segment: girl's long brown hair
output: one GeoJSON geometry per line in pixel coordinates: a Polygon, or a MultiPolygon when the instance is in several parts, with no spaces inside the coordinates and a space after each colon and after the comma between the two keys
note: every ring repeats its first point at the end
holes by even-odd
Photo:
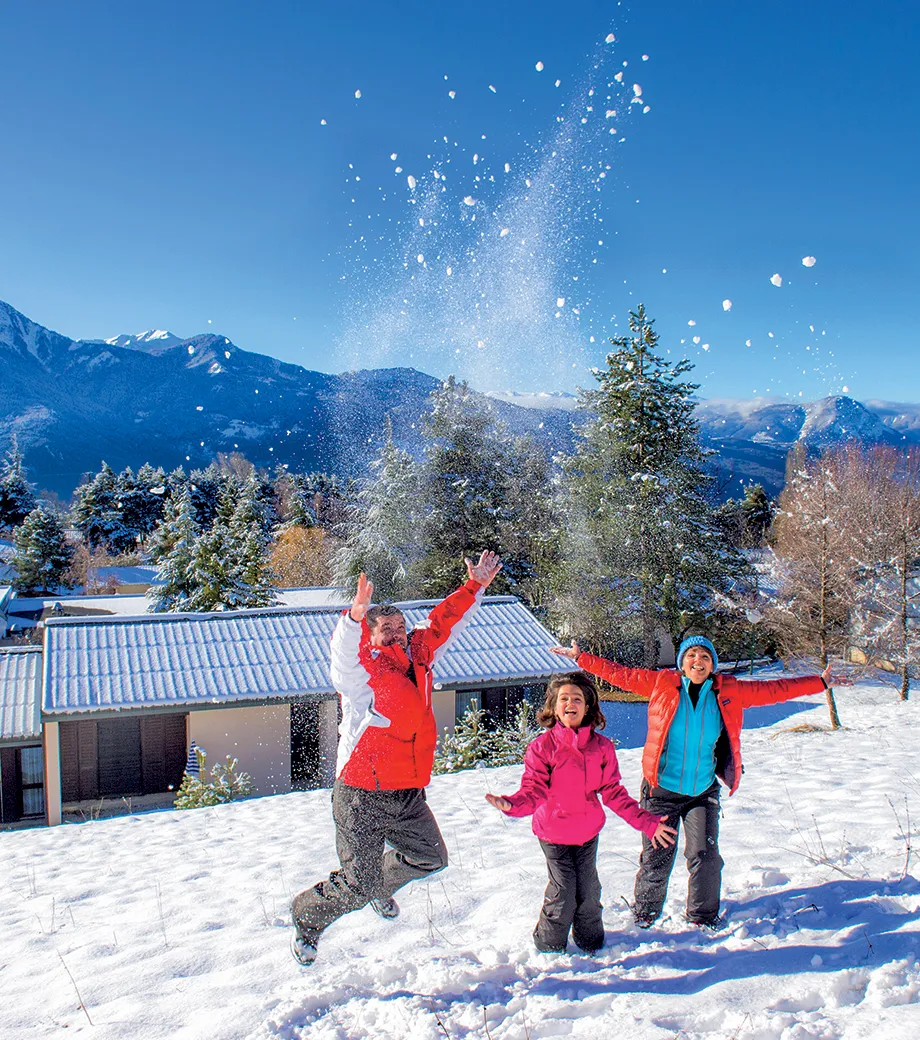
{"type": "Polygon", "coordinates": [[[573,685],[579,688],[585,696],[586,710],[582,725],[601,730],[606,726],[606,719],[600,708],[599,698],[596,686],[592,678],[582,670],[553,676],[547,686],[544,704],[537,714],[537,722],[545,728],[550,728],[558,722],[555,712],[558,693],[559,689],[566,685],[573,685]]]}

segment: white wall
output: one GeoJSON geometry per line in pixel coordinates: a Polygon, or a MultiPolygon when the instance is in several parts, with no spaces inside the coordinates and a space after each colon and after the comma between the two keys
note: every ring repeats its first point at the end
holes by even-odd
{"type": "Polygon", "coordinates": [[[193,711],[189,713],[188,736],[207,752],[207,768],[224,761],[228,755],[239,760],[238,768],[252,776],[254,793],[259,794],[288,793],[291,789],[291,753],[290,738],[291,726],[290,705],[282,705],[193,711]]]}

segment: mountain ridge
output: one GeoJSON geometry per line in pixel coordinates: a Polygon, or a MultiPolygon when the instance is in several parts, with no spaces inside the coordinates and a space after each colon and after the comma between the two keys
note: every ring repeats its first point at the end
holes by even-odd
{"type": "MultiPolygon", "coordinates": [[[[205,333],[183,338],[161,329],[97,340],[74,340],[44,327],[0,301],[0,453],[17,437],[31,481],[68,498],[84,473],[97,471],[103,459],[117,469],[149,462],[167,469],[204,467],[219,453],[241,452],[260,468],[286,464],[297,470],[325,469],[346,476],[362,476],[382,443],[385,414],[390,416],[395,442],[417,457],[423,448],[422,421],[428,396],[442,381],[414,368],[364,369],[332,376],[242,348],[218,333],[205,333]]],[[[788,449],[799,440],[816,449],[855,437],[865,443],[920,444],[920,406],[874,401],[872,407],[843,395],[800,404],[781,400],[714,399],[697,403],[702,443],[718,452],[714,462],[724,494],[735,493],[735,482],[759,481],[773,494],[781,488],[788,449]]],[[[492,391],[475,396],[490,405],[514,435],[531,434],[551,455],[572,449],[579,416],[571,393],[492,391]]]]}

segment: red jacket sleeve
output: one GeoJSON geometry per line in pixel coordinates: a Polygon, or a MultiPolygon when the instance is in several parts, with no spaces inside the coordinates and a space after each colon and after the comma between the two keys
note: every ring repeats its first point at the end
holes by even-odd
{"type": "Polygon", "coordinates": [[[810,694],[822,692],[827,688],[822,678],[816,675],[784,679],[768,680],[734,680],[734,684],[740,694],[744,708],[763,706],[785,701],[810,694]]]}
{"type": "Polygon", "coordinates": [[[470,580],[435,606],[431,611],[426,622],[413,631],[412,640],[413,660],[430,668],[435,658],[459,632],[465,628],[478,604],[478,595],[482,590],[482,586],[474,580],[470,580]]]}
{"type": "Polygon", "coordinates": [[[530,815],[548,798],[550,779],[550,764],[545,754],[542,739],[538,737],[529,745],[525,755],[524,771],[519,790],[514,795],[505,796],[512,804],[512,808],[506,812],[508,816],[518,817],[530,815]]]}
{"type": "Polygon", "coordinates": [[[652,692],[658,675],[658,671],[630,668],[619,665],[604,658],[582,652],[575,663],[577,667],[599,677],[618,688],[649,697],[652,692]]]}

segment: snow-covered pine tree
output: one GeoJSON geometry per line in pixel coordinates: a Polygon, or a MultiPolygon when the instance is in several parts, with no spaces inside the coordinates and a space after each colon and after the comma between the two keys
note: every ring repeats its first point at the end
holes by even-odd
{"type": "Polygon", "coordinates": [[[127,551],[135,546],[135,533],[125,526],[118,477],[107,463],[103,461],[101,469],[92,479],[75,490],[75,503],[72,513],[72,523],[81,533],[89,551],[102,547],[116,553],[127,551]]]}
{"type": "Polygon", "coordinates": [[[391,422],[387,415],[385,426],[385,442],[378,457],[371,463],[369,477],[360,482],[356,500],[349,508],[347,519],[338,529],[344,537],[333,558],[333,581],[353,592],[360,573],[365,572],[373,580],[377,601],[411,598],[418,590],[419,579],[418,564],[423,555],[418,536],[420,515],[419,472],[411,457],[394,443],[391,422]]]}
{"type": "Polygon", "coordinates": [[[44,591],[55,592],[60,585],[65,584],[65,574],[71,563],[73,551],[66,542],[60,517],[39,504],[27,515],[22,524],[14,532],[14,554],[11,561],[16,571],[13,586],[20,592],[44,591]]]}
{"type": "Polygon", "coordinates": [[[165,474],[162,468],[155,468],[147,462],[134,474],[129,466],[118,475],[118,482],[123,523],[138,539],[145,540],[150,536],[163,518],[165,502],[165,474]]]}
{"type": "Polygon", "coordinates": [[[599,388],[580,392],[580,406],[594,416],[581,429],[575,454],[563,459],[567,528],[559,605],[562,629],[603,651],[630,635],[641,642],[641,664],[649,669],[658,665],[658,628],[668,631],[675,640],[709,608],[712,591],[722,588],[745,566],[743,557],[728,545],[707,497],[712,483],[703,466],[706,454],[700,446],[693,394],[698,387],[683,378],[694,366],[685,359],[673,365],[657,353],[658,338],[642,304],[629,317],[630,336],[613,337],[605,369],[594,372],[599,388]]]}
{"type": "Polygon", "coordinates": [[[527,747],[542,731],[536,720],[536,712],[530,701],[524,700],[517,707],[513,721],[506,725],[498,727],[491,735],[492,738],[488,765],[492,766],[509,765],[523,762],[527,747]]]}
{"type": "Polygon", "coordinates": [[[23,455],[15,438],[0,465],[0,530],[19,527],[24,521],[26,517],[37,505],[33,487],[24,476],[23,455]]]}
{"type": "MultiPolygon", "coordinates": [[[[420,495],[425,507],[420,532],[425,554],[419,566],[419,592],[426,596],[442,596],[455,590],[465,557],[476,558],[485,548],[500,552],[506,565],[511,565],[503,550],[502,529],[510,519],[507,501],[507,451],[511,439],[488,405],[476,399],[467,384],[451,377],[431,394],[430,409],[424,420],[424,433],[428,441],[420,481],[420,495]]],[[[498,592],[509,587],[500,574],[491,591],[498,592]]]]}
{"type": "Polygon", "coordinates": [[[480,707],[471,707],[456,723],[452,733],[445,730],[439,740],[434,762],[433,772],[437,774],[449,773],[474,767],[478,762],[490,763],[494,750],[494,737],[485,724],[485,713],[480,707]]]}
{"type": "Polygon", "coordinates": [[[267,541],[255,490],[248,481],[241,487],[230,480],[222,491],[217,516],[211,528],[197,539],[192,556],[191,573],[193,588],[184,610],[199,611],[233,610],[272,605],[275,599],[269,568],[267,541]]]}
{"type": "Polygon", "coordinates": [[[154,612],[187,610],[195,587],[194,572],[192,563],[195,543],[199,535],[199,529],[195,519],[190,489],[186,486],[167,502],[165,516],[151,539],[149,550],[151,561],[157,565],[157,575],[161,584],[151,586],[146,595],[150,602],[149,609],[154,612]]]}

